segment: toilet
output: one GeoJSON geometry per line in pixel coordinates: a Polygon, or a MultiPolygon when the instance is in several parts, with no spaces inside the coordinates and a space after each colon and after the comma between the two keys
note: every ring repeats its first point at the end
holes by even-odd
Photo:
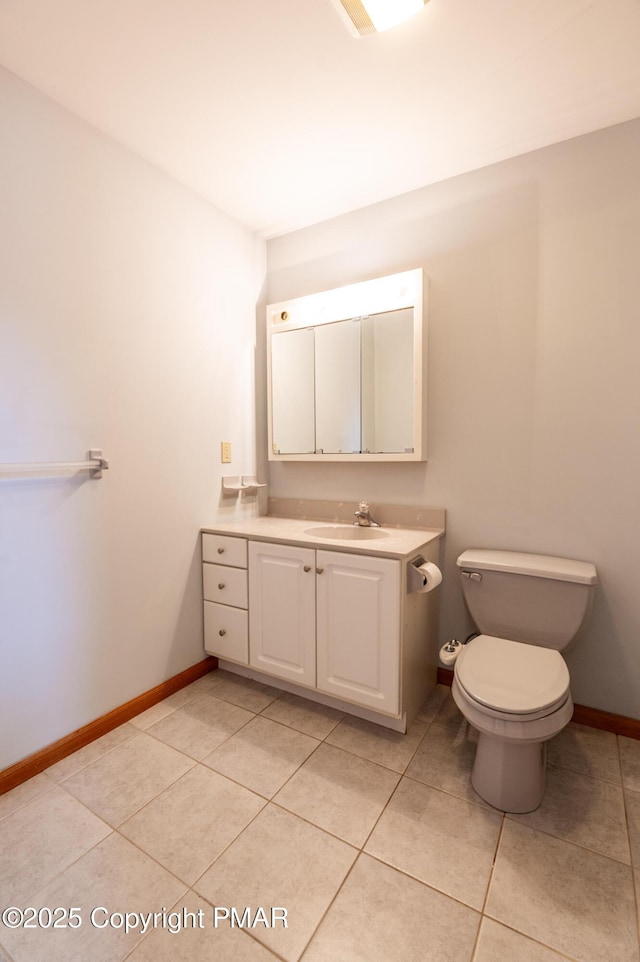
{"type": "Polygon", "coordinates": [[[512,813],[524,813],[537,809],[545,792],[546,742],[568,725],[573,713],[569,672],[561,652],[570,644],[590,609],[597,580],[597,571],[592,563],[548,556],[505,551],[472,549],[463,552],[457,560],[466,604],[480,634],[461,647],[455,661],[452,695],[462,714],[480,734],[471,778],[475,791],[495,808],[512,813]]]}

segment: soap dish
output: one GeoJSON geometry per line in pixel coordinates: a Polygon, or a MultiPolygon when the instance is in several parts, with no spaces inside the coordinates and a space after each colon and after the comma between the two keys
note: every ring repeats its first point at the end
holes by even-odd
{"type": "Polygon", "coordinates": [[[266,483],[257,483],[257,476],[246,476],[237,475],[222,477],[222,494],[227,497],[231,496],[236,497],[239,493],[246,494],[255,494],[259,488],[267,487],[266,483]]]}

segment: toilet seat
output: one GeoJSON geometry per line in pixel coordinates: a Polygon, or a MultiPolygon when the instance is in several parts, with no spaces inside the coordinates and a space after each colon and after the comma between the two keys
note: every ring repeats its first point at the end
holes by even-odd
{"type": "Polygon", "coordinates": [[[487,635],[479,635],[463,648],[455,664],[455,677],[462,690],[481,712],[500,718],[521,722],[544,717],[554,712],[569,699],[570,676],[566,664],[558,651],[487,635]]]}

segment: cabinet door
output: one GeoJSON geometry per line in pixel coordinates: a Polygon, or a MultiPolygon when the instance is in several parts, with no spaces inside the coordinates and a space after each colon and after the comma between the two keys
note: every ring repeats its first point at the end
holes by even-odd
{"type": "Polygon", "coordinates": [[[316,674],[315,649],[315,550],[306,548],[258,542],[249,542],[249,603],[250,665],[276,676],[309,686],[315,686],[316,674]]]}
{"type": "Polygon", "coordinates": [[[400,629],[400,561],[323,551],[317,551],[317,689],[370,708],[398,715],[399,707],[400,629]]]}

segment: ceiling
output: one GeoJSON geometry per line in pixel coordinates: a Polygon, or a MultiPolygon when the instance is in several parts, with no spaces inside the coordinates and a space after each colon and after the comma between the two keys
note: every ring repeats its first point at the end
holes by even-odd
{"type": "Polygon", "coordinates": [[[548,144],[640,116],[640,0],[432,0],[415,18],[385,33],[359,38],[350,35],[331,0],[0,0],[0,63],[84,119],[178,179],[237,220],[268,238],[548,144]]]}

